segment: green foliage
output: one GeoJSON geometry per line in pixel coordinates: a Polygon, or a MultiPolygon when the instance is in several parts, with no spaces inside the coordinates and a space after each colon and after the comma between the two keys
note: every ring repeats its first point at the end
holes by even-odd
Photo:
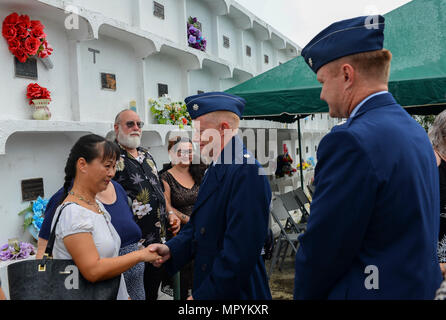
{"type": "Polygon", "coordinates": [[[429,129],[432,125],[435,119],[435,115],[414,115],[413,118],[428,132],[429,129]]]}

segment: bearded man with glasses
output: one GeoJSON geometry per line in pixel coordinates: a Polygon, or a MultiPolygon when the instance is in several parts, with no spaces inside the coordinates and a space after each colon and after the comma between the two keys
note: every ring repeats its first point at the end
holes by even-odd
{"type": "MultiPolygon", "coordinates": [[[[156,165],[154,159],[147,149],[140,147],[143,123],[137,113],[127,109],[122,111],[116,116],[115,121],[114,128],[116,136],[116,142],[119,146],[121,150],[121,155],[120,159],[117,163],[117,169],[114,179],[121,184],[132,202],[132,209],[135,220],[142,232],[144,246],[154,243],[160,243],[165,241],[168,226],[165,226],[162,218],[167,214],[170,225],[170,231],[175,234],[180,230],[180,219],[174,215],[166,213],[166,205],[162,185],[159,179],[156,165]]],[[[146,300],[156,300],[158,296],[158,291],[162,278],[162,270],[153,267],[150,263],[146,263],[144,275],[144,284],[146,300]]]]}

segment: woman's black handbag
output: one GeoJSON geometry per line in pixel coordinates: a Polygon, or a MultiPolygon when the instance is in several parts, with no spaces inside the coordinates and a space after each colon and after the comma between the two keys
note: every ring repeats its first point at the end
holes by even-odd
{"type": "Polygon", "coordinates": [[[120,284],[121,276],[106,280],[94,283],[90,282],[83,277],[76,266],[73,260],[61,259],[52,259],[52,253],[55,240],[55,231],[61,212],[68,205],[66,204],[61,209],[55,223],[48,242],[43,259],[37,260],[28,260],[14,263],[8,266],[9,295],[11,300],[116,300],[120,284]]]}

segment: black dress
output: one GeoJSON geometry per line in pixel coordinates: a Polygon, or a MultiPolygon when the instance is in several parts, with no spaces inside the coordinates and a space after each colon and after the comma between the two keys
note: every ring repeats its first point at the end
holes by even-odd
{"type": "Polygon", "coordinates": [[[440,228],[439,237],[438,252],[439,262],[446,263],[446,162],[442,159],[439,168],[440,195],[440,228]]]}
{"type": "MultiPolygon", "coordinates": [[[[182,213],[188,216],[192,215],[193,208],[198,196],[199,185],[195,183],[193,187],[189,189],[180,184],[167,170],[161,174],[160,178],[168,183],[170,189],[171,197],[171,206],[173,207],[182,213]]],[[[193,282],[193,261],[185,266],[180,270],[180,300],[186,300],[189,295],[188,291],[192,290],[193,282]]]]}

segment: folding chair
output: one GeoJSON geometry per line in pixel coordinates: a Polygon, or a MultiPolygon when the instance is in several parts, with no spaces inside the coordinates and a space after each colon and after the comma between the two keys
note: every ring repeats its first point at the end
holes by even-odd
{"type": "Polygon", "coordinates": [[[273,205],[270,213],[275,222],[277,223],[280,229],[280,233],[277,240],[271,261],[271,263],[268,274],[268,278],[270,277],[277,262],[280,258],[282,248],[285,248],[285,251],[282,257],[282,261],[279,265],[279,270],[281,270],[281,266],[288,250],[290,245],[292,249],[292,252],[296,253],[298,246],[298,236],[305,231],[295,226],[297,226],[288,211],[284,206],[282,200],[278,197],[273,198],[273,205]]]}
{"type": "Polygon", "coordinates": [[[313,198],[314,194],[315,187],[313,186],[315,185],[307,185],[307,188],[312,198],[313,198]]]}
{"type": "Polygon", "coordinates": [[[297,190],[293,190],[293,191],[278,195],[282,201],[285,208],[289,211],[297,210],[298,208],[302,214],[301,223],[299,223],[299,228],[296,229],[300,229],[305,226],[303,225],[306,221],[306,219],[308,215],[308,213],[304,205],[301,204],[301,202],[297,196],[295,192],[297,190]]]}
{"type": "Polygon", "coordinates": [[[306,203],[311,203],[310,201],[301,187],[300,187],[292,191],[298,203],[298,206],[301,211],[303,215],[302,221],[306,222],[308,218],[309,214],[305,206],[306,203]]]}

